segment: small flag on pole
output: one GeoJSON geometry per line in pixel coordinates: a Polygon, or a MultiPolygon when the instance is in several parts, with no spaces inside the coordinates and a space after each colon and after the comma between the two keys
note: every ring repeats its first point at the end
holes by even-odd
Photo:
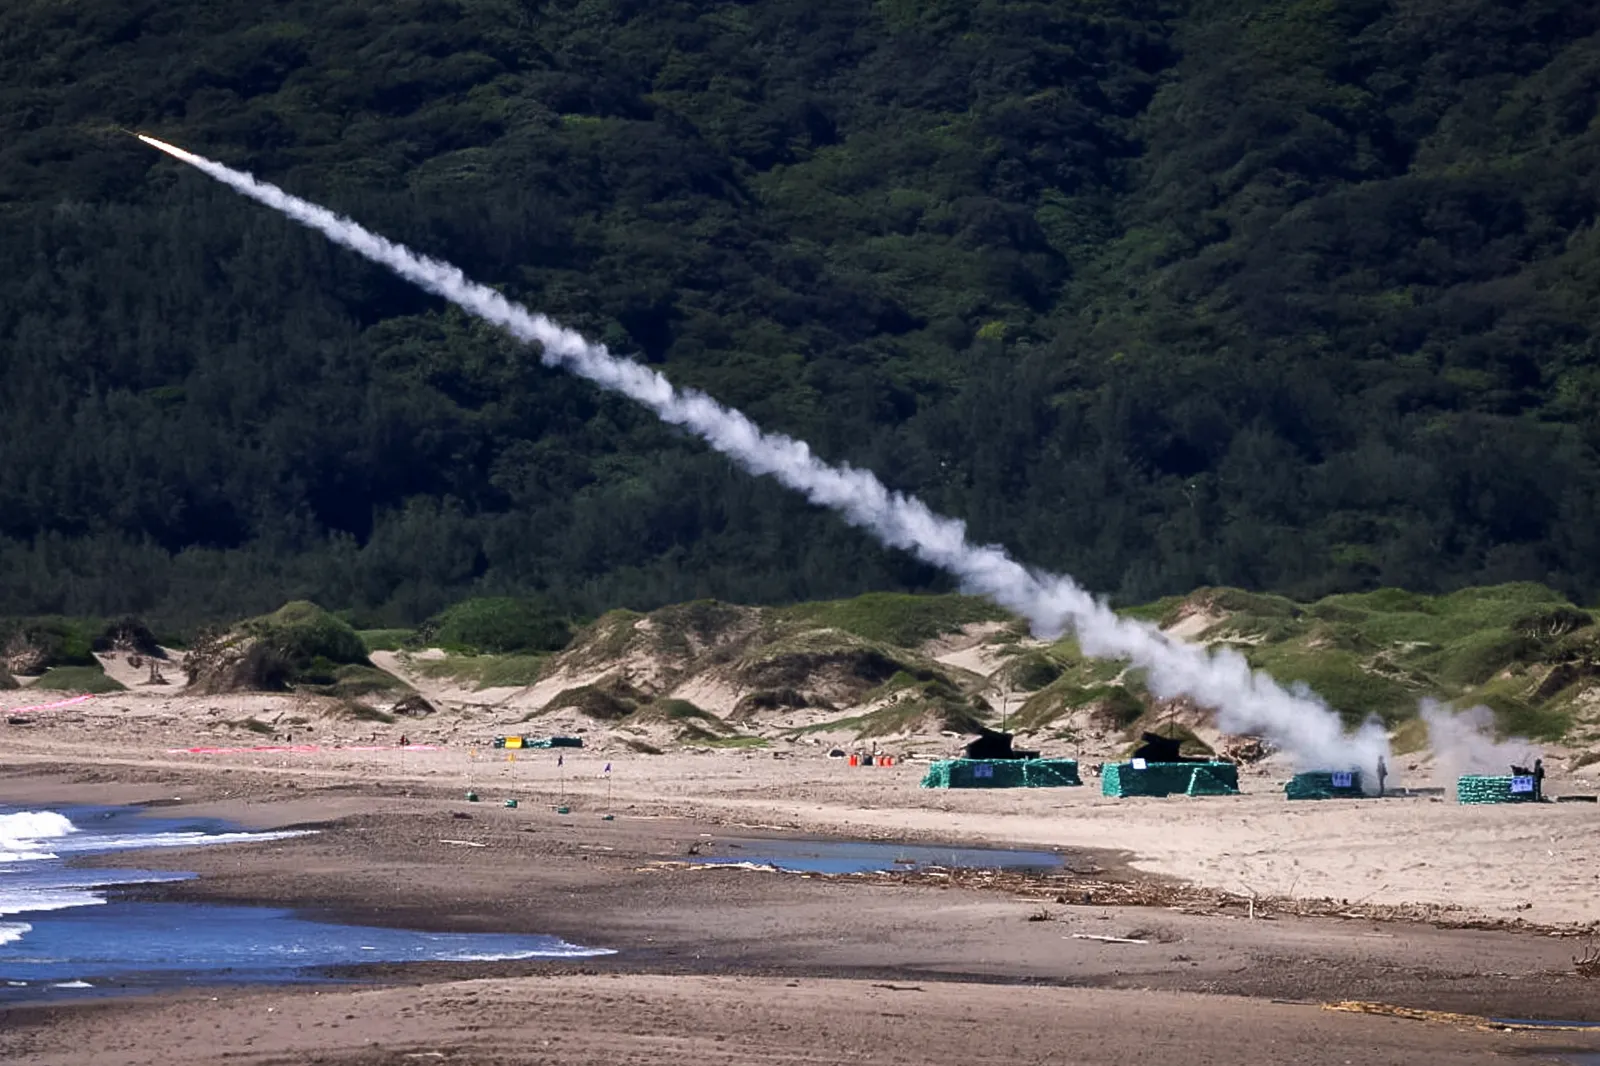
{"type": "Polygon", "coordinates": [[[564,754],[558,754],[558,767],[564,765],[564,754]]]}
{"type": "Polygon", "coordinates": [[[603,769],[603,774],[609,777],[611,773],[612,769],[611,763],[607,762],[603,769]]]}

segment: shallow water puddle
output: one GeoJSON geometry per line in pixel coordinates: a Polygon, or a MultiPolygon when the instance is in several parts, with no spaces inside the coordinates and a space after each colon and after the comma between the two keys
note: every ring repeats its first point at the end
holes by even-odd
{"type": "Polygon", "coordinates": [[[706,865],[747,865],[800,873],[846,874],[891,871],[914,871],[932,868],[1000,869],[1022,872],[1054,872],[1063,867],[1063,857],[1055,852],[867,842],[782,839],[720,839],[700,845],[693,861],[706,865]]]}

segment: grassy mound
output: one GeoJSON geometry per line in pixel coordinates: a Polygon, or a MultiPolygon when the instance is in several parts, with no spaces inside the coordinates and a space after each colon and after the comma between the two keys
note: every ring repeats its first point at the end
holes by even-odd
{"type": "Polygon", "coordinates": [[[976,732],[979,727],[991,724],[990,717],[966,700],[932,699],[903,699],[864,713],[837,718],[798,730],[792,735],[798,737],[808,734],[841,732],[848,733],[860,740],[907,734],[931,734],[949,731],[964,733],[976,732]]]}
{"type": "Polygon", "coordinates": [[[436,646],[452,652],[474,654],[534,653],[559,651],[570,643],[573,634],[569,623],[550,606],[537,600],[500,597],[470,599],[454,605],[423,625],[410,640],[416,646],[436,646]]]}
{"type": "Polygon", "coordinates": [[[652,681],[670,681],[738,657],[747,647],[761,638],[765,611],[704,600],[665,607],[646,615],[626,610],[612,610],[578,632],[567,648],[551,659],[549,672],[587,673],[621,663],[648,664],[652,681]]]}
{"type": "Polygon", "coordinates": [[[342,696],[345,689],[370,692],[404,687],[400,681],[372,668],[362,639],[348,623],[308,601],[290,602],[275,613],[248,620],[229,632],[208,631],[195,638],[184,661],[190,684],[199,692],[280,691],[299,686],[342,696]]]}
{"type": "Polygon", "coordinates": [[[740,699],[729,716],[731,720],[737,721],[752,718],[766,711],[794,710],[817,705],[816,701],[797,689],[788,688],[758,690],[747,694],[740,699]]]}
{"type": "Polygon", "coordinates": [[[871,641],[910,648],[959,630],[966,625],[979,622],[1008,620],[1011,616],[988,601],[977,597],[954,595],[915,595],[884,593],[870,593],[846,600],[805,603],[776,611],[777,616],[814,627],[838,629],[871,641]]]}
{"type": "Polygon", "coordinates": [[[398,651],[417,645],[417,631],[408,629],[369,629],[357,631],[368,654],[375,652],[389,652],[398,651]]]}
{"type": "Polygon", "coordinates": [[[283,656],[298,670],[307,670],[315,663],[370,665],[365,645],[355,630],[340,618],[307,601],[296,601],[288,604],[271,614],[247,621],[242,627],[243,631],[283,656]]]}
{"type": "Polygon", "coordinates": [[[61,666],[49,668],[32,687],[43,690],[99,694],[126,691],[126,687],[110,677],[97,664],[93,666],[61,666]]]}
{"type": "Polygon", "coordinates": [[[636,726],[665,725],[671,728],[677,740],[682,743],[719,747],[738,747],[759,746],[765,742],[760,738],[742,736],[724,720],[688,701],[668,698],[656,701],[639,709],[627,719],[625,724],[636,726]]]}
{"type": "Polygon", "coordinates": [[[561,691],[537,714],[570,708],[596,720],[610,722],[620,721],[635,713],[648,698],[624,681],[611,678],[592,685],[579,686],[561,691]]]}
{"type": "MultiPolygon", "coordinates": [[[[1600,633],[1595,617],[1542,585],[1518,583],[1430,596],[1394,589],[1333,596],[1308,604],[1226,588],[1208,588],[1131,610],[1125,614],[1171,626],[1200,615],[1208,621],[1196,640],[1232,646],[1286,687],[1307,686],[1351,724],[1375,715],[1396,731],[1397,743],[1419,744],[1411,726],[1421,697],[1438,696],[1462,706],[1480,703],[1492,708],[1501,733],[1548,740],[1559,739],[1584,717],[1600,690],[1600,633]]],[[[1061,676],[1031,696],[1015,719],[1027,729],[1091,701],[1105,701],[1109,722],[1134,718],[1134,701],[1107,692],[1106,665],[1084,663],[1069,640],[1050,649],[1051,658],[1065,666],[1061,676]]],[[[1127,696],[1141,695],[1121,682],[1109,687],[1128,689],[1127,696]]]]}
{"type": "Polygon", "coordinates": [[[448,655],[441,659],[419,659],[412,662],[412,668],[423,676],[439,679],[447,679],[476,690],[503,687],[522,687],[534,684],[540,679],[551,657],[544,655],[448,655]]]}
{"type": "Polygon", "coordinates": [[[356,664],[347,664],[330,668],[316,668],[300,673],[293,682],[297,687],[320,694],[351,700],[377,695],[388,694],[397,695],[410,692],[410,687],[393,675],[371,666],[356,664]]]}

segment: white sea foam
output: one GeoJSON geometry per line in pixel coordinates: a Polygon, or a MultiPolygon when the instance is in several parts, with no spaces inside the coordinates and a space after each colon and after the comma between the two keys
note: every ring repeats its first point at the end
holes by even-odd
{"type": "Polygon", "coordinates": [[[0,923],[0,946],[15,942],[31,931],[33,927],[27,923],[0,923]]]}
{"type": "Polygon", "coordinates": [[[95,892],[72,888],[20,886],[0,885],[0,917],[68,909],[76,907],[97,905],[106,901],[95,892]]]}
{"type": "MultiPolygon", "coordinates": [[[[206,833],[195,831],[101,833],[82,829],[58,811],[28,810],[0,814],[0,917],[54,911],[105,903],[103,896],[95,890],[110,886],[168,880],[171,875],[69,869],[54,861],[67,856],[140,850],[147,848],[179,848],[272,841],[307,835],[313,830],[206,833]]],[[[5,929],[27,928],[15,922],[0,926],[0,945],[17,940],[22,934],[6,935],[5,929]]]]}
{"type": "Polygon", "coordinates": [[[482,962],[515,961],[539,958],[583,958],[617,954],[614,949],[586,948],[573,945],[564,944],[558,947],[502,953],[452,953],[438,956],[438,961],[457,962],[482,962]]]}
{"type": "Polygon", "coordinates": [[[0,864],[51,859],[57,857],[43,842],[60,840],[78,832],[70,820],[56,811],[22,811],[0,815],[0,864]]]}
{"type": "Polygon", "coordinates": [[[296,830],[290,831],[236,832],[208,834],[199,832],[174,832],[145,834],[127,833],[96,835],[85,835],[51,846],[58,852],[65,854],[77,854],[157,848],[181,848],[282,840],[314,834],[316,830],[296,830]]]}

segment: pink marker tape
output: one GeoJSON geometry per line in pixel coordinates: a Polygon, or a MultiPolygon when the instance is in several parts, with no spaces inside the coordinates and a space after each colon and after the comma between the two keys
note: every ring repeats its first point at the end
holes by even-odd
{"type": "Polygon", "coordinates": [[[57,709],[80,704],[94,698],[92,694],[87,694],[51,703],[4,709],[4,713],[13,715],[57,709]]]}
{"type": "Polygon", "coordinates": [[[442,749],[436,746],[425,745],[391,746],[386,747],[372,746],[323,748],[317,745],[263,745],[247,747],[221,747],[205,746],[165,749],[166,754],[185,754],[208,755],[236,754],[277,753],[307,754],[323,752],[358,751],[437,751],[442,749]]]}

